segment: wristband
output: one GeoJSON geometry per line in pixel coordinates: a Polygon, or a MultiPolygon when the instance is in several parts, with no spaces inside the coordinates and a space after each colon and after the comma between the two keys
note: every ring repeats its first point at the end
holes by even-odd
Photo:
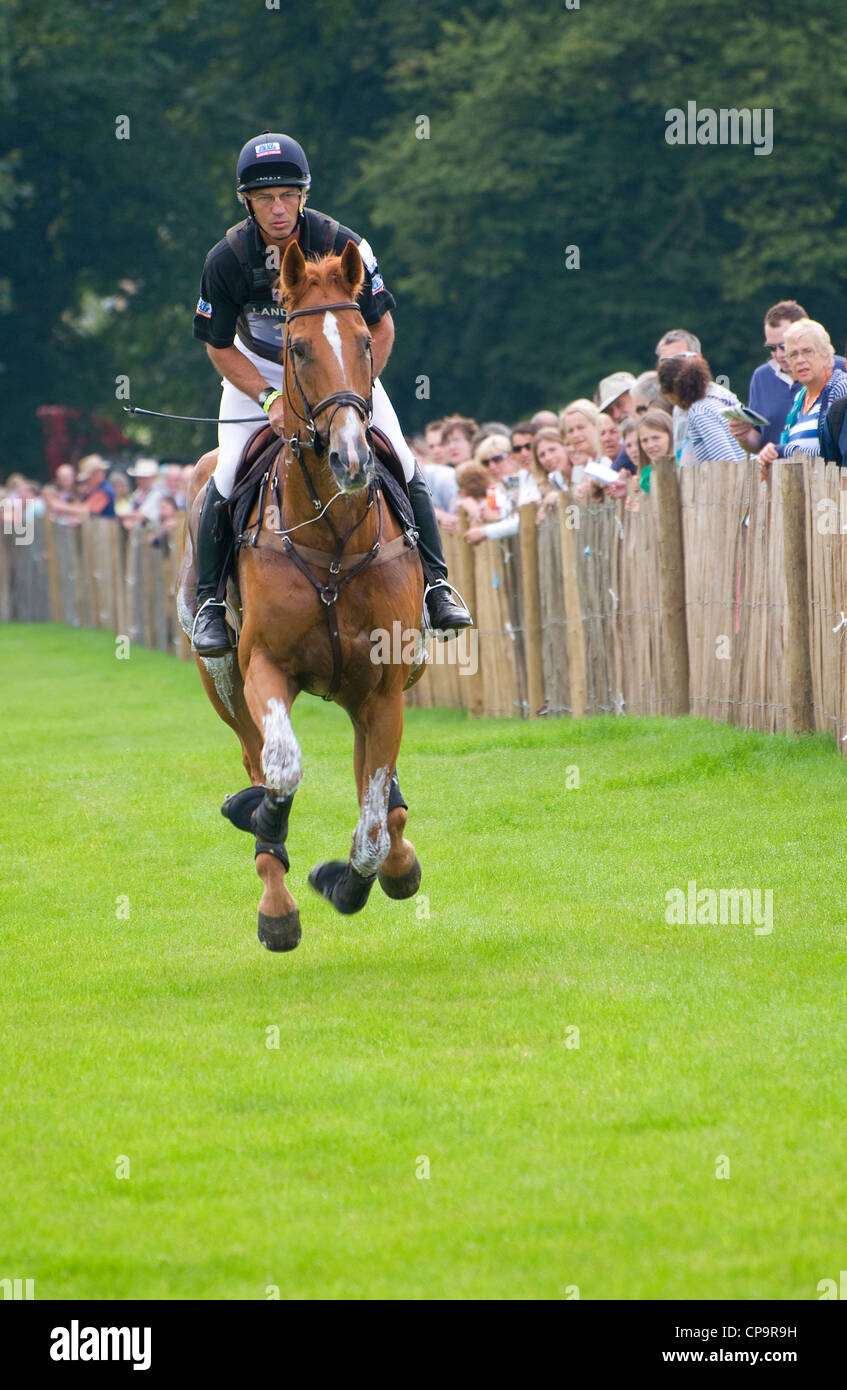
{"type": "Polygon", "coordinates": [[[278,390],[274,390],[267,393],[262,393],[264,399],[260,400],[261,407],[267,415],[271,406],[275,400],[282,397],[283,392],[278,390]]]}

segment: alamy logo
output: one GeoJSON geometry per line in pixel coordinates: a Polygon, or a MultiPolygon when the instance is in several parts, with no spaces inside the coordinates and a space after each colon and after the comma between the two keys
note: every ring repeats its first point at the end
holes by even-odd
{"type": "Polygon", "coordinates": [[[148,1370],[151,1364],[151,1327],[103,1327],[81,1326],[75,1318],[68,1327],[54,1327],[51,1333],[50,1357],[55,1361],[133,1361],[133,1370],[148,1370]]]}
{"type": "Polygon", "coordinates": [[[7,1278],[0,1279],[0,1289],[4,1301],[9,1300],[19,1301],[34,1300],[35,1296],[34,1288],[35,1284],[34,1278],[7,1278]]]}
{"type": "Polygon", "coordinates": [[[34,538],[34,509],[24,501],[23,505],[20,499],[15,498],[7,501],[2,510],[2,530],[4,535],[13,536],[16,545],[30,545],[34,538]]]}
{"type": "Polygon", "coordinates": [[[773,148],[773,108],[747,108],[698,108],[696,101],[689,100],[686,112],[679,108],[671,108],[665,112],[666,127],[665,139],[668,144],[709,145],[753,145],[755,156],[769,155],[773,148]]]}
{"type": "Polygon", "coordinates": [[[672,925],[755,925],[755,935],[771,934],[773,927],[773,889],[723,889],[697,888],[696,879],[687,883],[687,891],[677,887],[667,890],[665,897],[666,902],[665,921],[672,925]]]}
{"type": "Polygon", "coordinates": [[[420,629],[404,629],[400,621],[395,618],[390,632],[386,629],[373,629],[370,634],[371,647],[370,660],[375,665],[410,665],[415,668],[425,663],[436,666],[457,666],[461,676],[475,675],[479,668],[478,640],[479,634],[476,628],[464,629],[450,641],[435,641],[428,652],[425,635],[420,629]]]}

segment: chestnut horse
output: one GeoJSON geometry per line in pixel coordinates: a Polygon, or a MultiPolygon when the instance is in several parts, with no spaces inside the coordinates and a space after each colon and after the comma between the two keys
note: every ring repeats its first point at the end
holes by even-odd
{"type": "MultiPolygon", "coordinates": [[[[420,883],[420,868],[413,845],[404,837],[406,811],[395,776],[403,722],[403,691],[414,671],[413,643],[381,643],[393,659],[376,662],[372,632],[417,632],[421,624],[424,584],[419,556],[374,485],[374,460],[367,434],[373,378],[369,331],[355,304],[364,270],[354,242],[342,254],[307,263],[295,242],[283,257],[278,288],[286,308],[284,362],[285,448],[278,461],[280,507],[255,502],[249,520],[259,543],[240,545],[237,567],[242,623],[237,652],[214,658],[196,657],[204,687],[219,716],[238,734],[251,787],[228,798],[221,810],[235,825],[256,835],[256,870],[265,887],[259,904],[258,939],[271,951],[291,950],[301,936],[298,906],[288,887],[285,842],[292,799],[302,776],[301,755],[289,714],[299,691],[332,699],[346,710],[354,726],[354,771],[360,809],[348,859],[315,865],[308,881],[342,913],[363,908],[375,878],[390,897],[412,897],[420,883]]],[[[215,450],[198,461],[189,495],[190,519],[179,584],[178,605],[182,627],[190,633],[194,604],[194,539],[205,484],[216,463],[215,450]]]]}

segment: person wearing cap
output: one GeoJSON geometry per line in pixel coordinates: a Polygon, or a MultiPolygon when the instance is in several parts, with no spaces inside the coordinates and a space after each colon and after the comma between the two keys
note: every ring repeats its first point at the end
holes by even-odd
{"type": "Polygon", "coordinates": [[[613,421],[621,420],[634,413],[634,405],[630,393],[636,382],[635,376],[631,372],[621,371],[602,379],[599,383],[597,409],[601,415],[607,413],[613,421]]]}
{"type": "Polygon", "coordinates": [[[80,520],[87,516],[96,515],[115,518],[115,493],[108,479],[109,465],[100,455],[92,454],[82,459],[77,470],[76,480],[81,492],[81,501],[66,501],[54,496],[49,501],[50,511],[60,517],[76,518],[80,520]]]}
{"type": "Polygon", "coordinates": [[[140,458],[127,471],[128,477],[134,480],[136,486],[129,499],[129,507],[122,519],[125,527],[148,524],[157,527],[160,519],[159,506],[160,498],[164,489],[159,483],[160,471],[158,462],[151,458],[140,458]]]}
{"type": "Polygon", "coordinates": [[[230,496],[243,447],[258,426],[249,420],[264,411],[278,435],[284,432],[282,352],[286,309],[273,292],[284,250],[295,241],[307,260],[342,252],[349,241],[356,243],[365,269],[358,300],[360,311],[371,332],[374,379],[372,422],[388,436],[402,464],[419,536],[419,549],[428,581],[425,600],[431,627],[447,633],[472,624],[468,610],[452,598],[432,497],[379,377],[389,357],[395,334],[391,311],[396,305],[380,274],[374,253],[366,239],[322,212],[305,207],[312,179],[306,155],[300,144],[284,133],[265,132],[245,143],[238,157],[236,192],[247,213],[206,256],[193,330],[222,379],[217,464],[206,490],[196,537],[197,609],[192,640],[193,649],[202,656],[223,655],[235,645],[225,618],[225,605],[216,599],[220,577],[232,544],[232,528],[226,509],[217,505],[230,496]],[[228,423],[246,417],[249,423],[228,423]]]}

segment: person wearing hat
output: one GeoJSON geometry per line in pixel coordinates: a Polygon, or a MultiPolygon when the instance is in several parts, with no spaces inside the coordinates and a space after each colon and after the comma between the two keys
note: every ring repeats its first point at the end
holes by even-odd
{"type": "Polygon", "coordinates": [[[135,482],[136,486],[129,499],[129,508],[123,516],[123,524],[127,527],[146,524],[157,526],[159,522],[159,501],[163,488],[158,484],[160,473],[158,461],[151,458],[140,458],[127,471],[128,476],[135,482]]]}
{"type": "Polygon", "coordinates": [[[76,475],[76,480],[81,496],[81,501],[66,501],[54,496],[49,499],[50,512],[58,516],[82,520],[85,516],[96,515],[115,518],[115,493],[107,479],[110,466],[99,454],[91,454],[81,460],[76,475]]]}
{"type": "Polygon", "coordinates": [[[598,390],[598,401],[597,408],[600,414],[608,413],[615,422],[634,414],[634,405],[630,393],[636,382],[635,375],[621,370],[601,380],[598,390]]]}
{"type": "Polygon", "coordinates": [[[264,413],[278,434],[284,431],[282,351],[286,308],[274,297],[274,283],[285,249],[296,241],[307,260],[341,252],[350,240],[358,246],[365,272],[357,304],[371,332],[374,377],[373,422],[389,437],[403,466],[419,536],[420,552],[429,581],[426,599],[430,625],[447,633],[472,624],[468,610],[452,598],[432,498],[379,377],[390,355],[394,334],[391,311],[396,305],[379,272],[376,258],[367,240],[320,211],[305,208],[312,177],[303,147],[286,134],[265,131],[244,144],[237,161],[235,192],[248,213],[206,256],[193,330],[222,379],[217,466],[207,486],[197,534],[197,609],[192,648],[202,656],[222,655],[234,647],[233,635],[225,620],[225,606],[216,600],[219,579],[232,543],[232,527],[225,508],[216,508],[232,491],[237,463],[257,423],[223,423],[264,413]]]}

